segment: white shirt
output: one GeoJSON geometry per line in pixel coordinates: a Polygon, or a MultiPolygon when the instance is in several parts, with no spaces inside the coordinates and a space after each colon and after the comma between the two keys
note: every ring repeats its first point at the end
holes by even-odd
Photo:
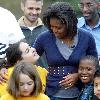
{"type": "Polygon", "coordinates": [[[3,50],[4,52],[5,50],[9,45],[10,44],[12,44],[19,41],[24,38],[24,36],[20,28],[19,24],[18,24],[16,19],[14,15],[9,11],[8,10],[1,7],[0,8],[0,58],[2,58],[6,55],[3,53],[2,55],[3,50]],[[7,46],[4,46],[5,45],[7,46]]]}

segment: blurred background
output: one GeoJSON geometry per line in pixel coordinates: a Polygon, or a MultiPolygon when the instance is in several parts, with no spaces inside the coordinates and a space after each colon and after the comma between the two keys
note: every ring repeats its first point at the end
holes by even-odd
{"type": "MultiPolygon", "coordinates": [[[[10,10],[16,17],[16,19],[19,19],[23,14],[20,8],[20,0],[0,0],[0,6],[1,6],[10,10]]],[[[75,9],[77,16],[77,17],[81,16],[81,14],[80,10],[78,6],[79,0],[44,0],[44,4],[42,12],[46,10],[44,9],[46,9],[48,5],[52,4],[53,2],[60,1],[65,1],[70,3],[75,9]]],[[[42,14],[41,15],[42,17],[42,14]]]]}

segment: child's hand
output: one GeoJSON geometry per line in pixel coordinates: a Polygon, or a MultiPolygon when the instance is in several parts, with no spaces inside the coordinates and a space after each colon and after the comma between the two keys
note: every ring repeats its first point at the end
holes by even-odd
{"type": "Polygon", "coordinates": [[[0,71],[0,84],[2,84],[2,83],[7,81],[8,80],[5,75],[8,75],[8,69],[4,68],[3,67],[0,71]]]}

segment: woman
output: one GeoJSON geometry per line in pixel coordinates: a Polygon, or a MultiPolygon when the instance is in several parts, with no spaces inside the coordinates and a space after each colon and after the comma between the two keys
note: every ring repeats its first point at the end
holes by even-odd
{"type": "Polygon", "coordinates": [[[34,45],[34,48],[35,46],[37,52],[40,56],[45,52],[46,57],[47,61],[49,67],[48,68],[49,73],[47,76],[47,82],[46,89],[47,95],[49,95],[51,99],[52,100],[76,100],[77,97],[79,93],[79,91],[75,84],[78,78],[78,73],[77,75],[79,61],[82,56],[91,55],[97,57],[97,52],[95,42],[93,37],[92,36],[92,35],[85,31],[78,29],[77,28],[77,19],[75,13],[75,12],[71,6],[66,2],[57,2],[48,7],[48,9],[44,12],[43,19],[44,24],[48,29],[49,31],[42,34],[38,37],[34,45]]]}
{"type": "Polygon", "coordinates": [[[42,89],[42,85],[40,77],[37,70],[36,69],[31,63],[23,61],[19,62],[17,63],[19,64],[16,64],[14,69],[11,75],[8,85],[8,93],[1,97],[0,100],[9,100],[7,99],[12,100],[50,100],[45,94],[41,93],[42,89]]]}
{"type": "MultiPolygon", "coordinates": [[[[31,48],[27,43],[23,42],[20,42],[10,45],[6,51],[7,63],[8,69],[8,73],[5,73],[4,75],[8,80],[13,70],[15,64],[18,62],[22,60],[24,60],[31,63],[35,64],[35,63],[39,58],[39,56],[34,48],[31,48]]],[[[35,66],[37,69],[39,73],[42,83],[42,92],[46,91],[45,90],[46,80],[47,73],[48,73],[46,69],[39,66],[35,66]]],[[[6,89],[7,83],[3,82],[2,83],[1,85],[0,83],[0,96],[4,95],[6,93],[6,89]]]]}

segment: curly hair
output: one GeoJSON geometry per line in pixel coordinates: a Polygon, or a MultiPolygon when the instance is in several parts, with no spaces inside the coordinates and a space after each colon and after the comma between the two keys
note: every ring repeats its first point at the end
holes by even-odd
{"type": "Polygon", "coordinates": [[[67,38],[73,39],[74,37],[77,33],[77,21],[78,23],[77,19],[76,14],[72,7],[66,2],[56,2],[54,3],[50,6],[48,8],[43,14],[43,22],[46,27],[51,31],[52,31],[50,27],[50,18],[54,17],[55,18],[56,18],[62,22],[63,23],[64,22],[66,26],[66,31],[67,33],[66,34],[67,38]]]}

